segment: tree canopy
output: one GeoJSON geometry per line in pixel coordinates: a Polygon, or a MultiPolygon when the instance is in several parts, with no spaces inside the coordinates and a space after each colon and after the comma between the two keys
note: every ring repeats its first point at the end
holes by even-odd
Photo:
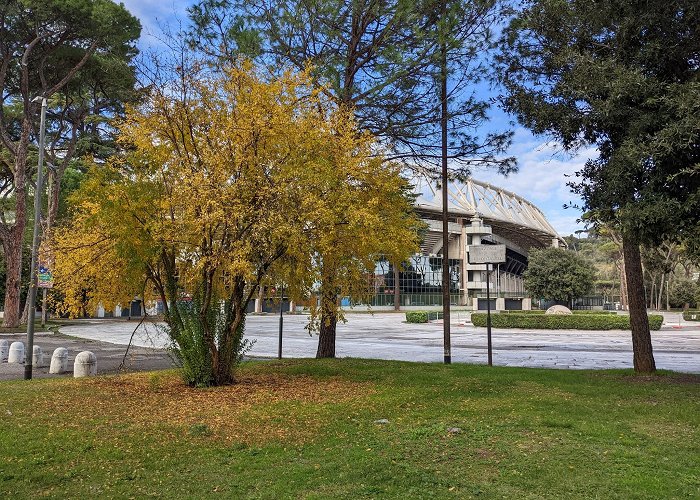
{"type": "Polygon", "coordinates": [[[0,28],[0,195],[3,199],[3,211],[0,217],[0,233],[6,265],[5,310],[3,322],[7,327],[19,324],[20,271],[23,259],[23,237],[28,221],[27,205],[34,174],[32,153],[37,142],[40,103],[33,100],[38,96],[48,98],[47,125],[47,161],[54,167],[49,173],[50,195],[49,223],[57,213],[59,187],[63,173],[77,152],[85,152],[89,129],[95,138],[99,129],[99,116],[112,113],[120,96],[114,89],[130,90],[134,84],[133,69],[128,65],[136,52],[134,44],[140,33],[140,24],[124,7],[109,0],[7,0],[0,5],[2,24],[0,28]]]}
{"type": "Polygon", "coordinates": [[[452,169],[467,175],[474,166],[499,168],[507,172],[514,168],[514,159],[502,155],[512,136],[508,131],[483,130],[491,104],[472,88],[485,77],[488,65],[487,56],[491,51],[493,27],[503,18],[502,2],[494,0],[451,1],[447,2],[390,0],[377,2],[372,0],[257,0],[252,2],[236,0],[200,0],[189,9],[193,26],[189,34],[190,43],[215,61],[232,61],[241,56],[254,57],[273,68],[290,66],[300,71],[310,65],[313,78],[336,102],[353,110],[359,128],[370,132],[384,145],[389,158],[400,159],[410,165],[426,168],[440,160],[440,145],[439,51],[444,43],[448,49],[450,69],[449,108],[449,153],[452,169]]]}
{"type": "Polygon", "coordinates": [[[698,230],[700,207],[700,123],[697,119],[700,103],[700,83],[698,79],[700,47],[700,3],[691,0],[665,1],[606,0],[597,2],[546,0],[533,0],[526,3],[505,32],[501,61],[502,79],[506,89],[505,106],[533,131],[553,135],[569,148],[586,143],[598,145],[599,157],[588,161],[571,186],[584,200],[583,208],[592,222],[608,224],[621,232],[629,296],[636,370],[647,371],[655,370],[644,302],[639,243],[657,244],[665,238],[682,238],[698,230]]]}
{"type": "Polygon", "coordinates": [[[356,281],[367,282],[363,272],[382,253],[403,255],[411,252],[416,241],[407,212],[409,201],[403,197],[405,184],[396,166],[382,160],[370,135],[358,132],[350,114],[333,106],[311,82],[308,73],[287,73],[268,82],[247,62],[221,77],[188,74],[184,68],[181,80],[164,89],[155,89],[144,106],[130,109],[120,128],[120,140],[127,154],[111,158],[106,167],[94,168],[73,197],[75,209],[70,223],[56,234],[56,284],[65,295],[63,310],[75,313],[86,307],[129,302],[136,295],[162,299],[171,337],[181,349],[192,337],[192,329],[200,330],[210,369],[193,383],[230,383],[240,351],[247,305],[262,285],[285,282],[293,299],[308,298],[320,273],[319,266],[334,258],[350,260],[352,273],[338,282],[341,289],[351,288],[356,281]],[[182,300],[192,298],[193,309],[181,308],[182,300]]]}
{"type": "Polygon", "coordinates": [[[570,307],[574,299],[581,297],[591,292],[595,277],[595,271],[592,265],[572,251],[552,247],[544,249],[533,249],[528,256],[528,267],[524,274],[525,287],[532,296],[565,303],[570,307]]]}

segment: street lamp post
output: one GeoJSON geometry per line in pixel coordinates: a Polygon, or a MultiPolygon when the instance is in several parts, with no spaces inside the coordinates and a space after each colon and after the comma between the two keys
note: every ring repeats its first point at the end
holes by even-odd
{"type": "Polygon", "coordinates": [[[37,102],[41,101],[41,107],[39,141],[39,154],[36,187],[34,195],[34,222],[30,271],[30,284],[28,310],[27,337],[27,349],[25,355],[25,364],[24,379],[28,380],[32,379],[33,362],[33,349],[35,318],[36,299],[38,283],[37,266],[37,261],[39,242],[39,233],[41,222],[41,210],[43,179],[44,145],[45,137],[45,118],[47,105],[47,101],[46,97],[37,97],[32,102],[37,102]]]}

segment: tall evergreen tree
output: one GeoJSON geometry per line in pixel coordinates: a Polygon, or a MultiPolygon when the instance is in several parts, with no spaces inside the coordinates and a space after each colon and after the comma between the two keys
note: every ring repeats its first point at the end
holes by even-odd
{"type": "Polygon", "coordinates": [[[507,90],[505,106],[534,132],[552,134],[570,148],[589,143],[597,145],[600,155],[586,164],[571,187],[584,199],[584,208],[596,221],[618,229],[622,237],[632,330],[635,371],[653,372],[655,367],[643,292],[640,243],[657,244],[665,238],[679,239],[698,232],[700,206],[700,69],[700,3],[692,0],[606,0],[594,2],[570,0],[530,0],[507,28],[501,57],[504,83],[507,90]]]}
{"type": "MultiPolygon", "coordinates": [[[[253,1],[219,0],[202,0],[190,9],[193,28],[189,36],[191,44],[221,64],[240,56],[257,57],[272,67],[291,66],[302,69],[311,64],[315,79],[341,107],[352,109],[359,127],[377,137],[390,160],[401,160],[407,166],[439,177],[442,159],[441,122],[444,115],[448,123],[447,157],[453,174],[468,175],[473,167],[494,167],[506,172],[514,167],[513,159],[500,157],[510,141],[510,132],[483,132],[480,128],[486,122],[489,105],[473,88],[487,71],[486,55],[491,47],[491,27],[501,19],[500,1],[494,0],[446,1],[444,10],[441,2],[430,0],[411,1],[403,0],[257,0],[253,1]],[[440,96],[441,48],[448,48],[450,81],[447,93],[447,114],[443,115],[442,100],[440,96]],[[450,15],[441,17],[443,10],[450,15]]],[[[335,335],[335,316],[321,320],[320,335],[335,335]]],[[[338,298],[322,291],[322,295],[334,303],[338,298]]]]}
{"type": "MultiPolygon", "coordinates": [[[[99,65],[106,68],[121,64],[135,53],[134,43],[140,33],[140,23],[122,7],[109,0],[5,0],[0,6],[0,156],[3,179],[2,183],[3,211],[0,215],[0,234],[6,266],[6,280],[3,325],[16,327],[19,322],[20,280],[23,252],[22,240],[28,220],[27,205],[34,173],[30,152],[36,141],[40,103],[33,101],[36,96],[49,97],[51,110],[48,114],[49,161],[54,165],[52,200],[60,183],[60,176],[79,146],[79,128],[87,126],[91,112],[104,105],[92,99],[93,108],[78,110],[75,103],[83,98],[70,90],[99,65]]],[[[105,89],[112,82],[113,70],[106,69],[100,81],[105,89]]]]}

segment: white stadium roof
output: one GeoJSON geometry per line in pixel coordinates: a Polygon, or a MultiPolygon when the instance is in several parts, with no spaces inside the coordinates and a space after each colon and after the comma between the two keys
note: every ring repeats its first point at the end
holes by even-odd
{"type": "MultiPolygon", "coordinates": [[[[493,232],[510,240],[526,249],[532,246],[550,246],[555,238],[563,242],[560,236],[548,221],[540,209],[521,196],[491,184],[468,178],[465,182],[451,181],[448,185],[448,209],[451,219],[478,217],[493,228],[493,232]]],[[[441,192],[426,176],[417,176],[413,180],[416,186],[417,199],[415,205],[419,212],[423,212],[432,217],[442,212],[441,192]]]]}

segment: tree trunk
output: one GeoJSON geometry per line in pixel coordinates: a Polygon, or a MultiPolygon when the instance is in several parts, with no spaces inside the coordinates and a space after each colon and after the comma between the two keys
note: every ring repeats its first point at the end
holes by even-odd
{"type": "Polygon", "coordinates": [[[215,365],[213,370],[215,385],[219,386],[224,385],[229,385],[235,383],[235,370],[237,361],[240,354],[240,347],[244,331],[247,303],[238,302],[230,306],[233,308],[227,314],[232,318],[227,329],[227,333],[220,341],[215,365]]]}
{"type": "Polygon", "coordinates": [[[335,358],[336,327],[338,319],[339,299],[340,290],[335,283],[335,278],[336,272],[334,266],[326,263],[321,273],[321,285],[320,289],[321,299],[320,307],[321,307],[320,319],[319,340],[316,357],[319,358],[335,358]]]}
{"type": "Polygon", "coordinates": [[[663,299],[664,288],[666,276],[665,271],[663,274],[662,272],[659,288],[658,294],[657,305],[656,309],[657,311],[662,309],[663,299]]]}
{"type": "Polygon", "coordinates": [[[10,227],[5,226],[2,241],[5,256],[6,274],[6,291],[5,296],[3,326],[16,328],[20,324],[20,312],[21,273],[23,248],[23,239],[27,221],[27,157],[31,124],[26,117],[22,121],[22,130],[15,157],[14,190],[15,188],[15,223],[10,227]]]}
{"type": "Polygon", "coordinates": [[[629,299],[628,298],[627,280],[626,277],[625,272],[624,257],[621,262],[620,275],[620,301],[622,310],[628,310],[629,299]]]}
{"type": "Polygon", "coordinates": [[[19,326],[20,322],[20,303],[22,254],[23,248],[21,235],[18,237],[14,235],[18,232],[13,229],[11,232],[12,236],[8,239],[2,241],[4,254],[6,270],[5,291],[3,326],[15,328],[19,326]]]}
{"type": "Polygon", "coordinates": [[[638,242],[632,237],[623,237],[623,249],[628,290],[630,322],[632,334],[634,371],[640,373],[654,373],[656,369],[647,314],[645,304],[641,258],[638,242]]]}
{"type": "Polygon", "coordinates": [[[336,329],[337,323],[337,314],[335,311],[323,310],[321,317],[321,322],[319,334],[319,339],[316,358],[335,358],[336,329]]]}

